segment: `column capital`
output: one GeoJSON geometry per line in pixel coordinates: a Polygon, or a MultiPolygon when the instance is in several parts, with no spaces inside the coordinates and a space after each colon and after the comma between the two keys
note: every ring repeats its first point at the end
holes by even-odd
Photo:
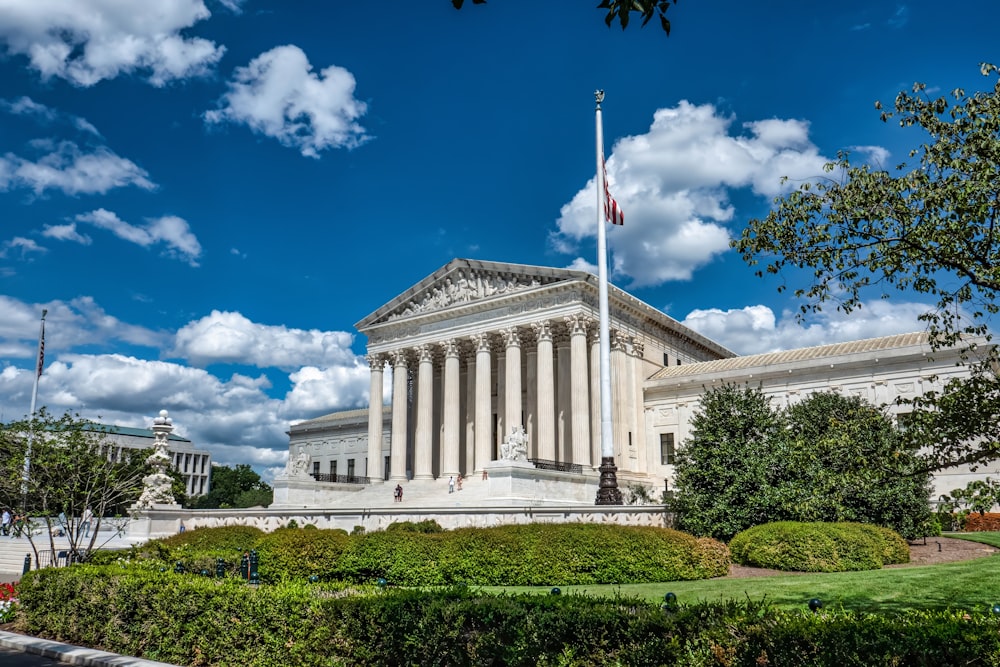
{"type": "Polygon", "coordinates": [[[429,362],[433,362],[433,355],[434,347],[429,344],[423,344],[416,348],[419,363],[429,362]]]}
{"type": "Polygon", "coordinates": [[[365,357],[369,364],[370,370],[375,371],[382,370],[387,360],[385,354],[370,354],[365,357]]]}
{"type": "Polygon", "coordinates": [[[450,339],[441,343],[440,345],[444,353],[445,357],[453,357],[458,358],[460,355],[460,350],[459,341],[455,339],[450,339]]]}
{"type": "Polygon", "coordinates": [[[539,342],[543,341],[552,342],[552,327],[551,322],[547,320],[543,320],[543,321],[532,323],[531,327],[534,331],[537,339],[539,342]]]}
{"type": "Polygon", "coordinates": [[[406,369],[408,366],[408,358],[406,350],[396,350],[390,353],[394,367],[406,369]]]}
{"type": "Polygon", "coordinates": [[[489,333],[478,333],[480,334],[475,334],[470,337],[473,342],[477,352],[489,352],[491,348],[490,343],[490,337],[489,333]]]}
{"type": "Polygon", "coordinates": [[[640,358],[644,357],[644,343],[636,337],[632,337],[632,352],[633,356],[640,358]]]}
{"type": "Polygon", "coordinates": [[[589,326],[593,319],[582,314],[575,314],[564,317],[564,320],[571,335],[586,335],[589,326]]]}
{"type": "Polygon", "coordinates": [[[502,330],[501,333],[504,339],[506,348],[516,347],[520,347],[521,342],[519,333],[517,327],[509,327],[502,330]]]}
{"type": "Polygon", "coordinates": [[[621,332],[613,329],[610,333],[610,350],[618,352],[627,352],[628,337],[621,332]]]}

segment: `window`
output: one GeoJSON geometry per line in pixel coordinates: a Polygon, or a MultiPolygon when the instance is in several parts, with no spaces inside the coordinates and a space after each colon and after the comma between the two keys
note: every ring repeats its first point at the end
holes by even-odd
{"type": "Polygon", "coordinates": [[[355,477],[355,459],[348,459],[347,464],[347,477],[355,477]]]}
{"type": "Polygon", "coordinates": [[[678,366],[682,364],[682,362],[680,358],[677,358],[676,361],[676,365],[678,365],[678,366]]]}
{"type": "Polygon", "coordinates": [[[912,419],[912,413],[907,412],[905,413],[900,413],[896,415],[896,419],[897,427],[900,431],[905,431],[912,419]]]}
{"type": "Polygon", "coordinates": [[[316,461],[317,462],[313,462],[313,476],[318,476],[320,473],[320,462],[316,461]]]}
{"type": "Polygon", "coordinates": [[[676,455],[674,437],[674,433],[664,433],[660,435],[661,459],[661,465],[673,465],[676,460],[676,455]]]}
{"type": "Polygon", "coordinates": [[[663,355],[663,366],[669,366],[669,357],[668,353],[664,352],[663,355]]]}
{"type": "Polygon", "coordinates": [[[332,459],[329,463],[329,474],[334,477],[337,475],[337,461],[332,459]]]}

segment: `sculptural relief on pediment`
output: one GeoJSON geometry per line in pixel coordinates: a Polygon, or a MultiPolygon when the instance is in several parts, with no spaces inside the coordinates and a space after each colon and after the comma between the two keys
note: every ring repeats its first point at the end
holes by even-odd
{"type": "Polygon", "coordinates": [[[408,302],[399,306],[385,318],[389,321],[442,309],[458,304],[499,296],[511,294],[542,285],[542,280],[538,276],[524,275],[513,275],[505,276],[493,273],[461,270],[425,290],[408,302]]]}

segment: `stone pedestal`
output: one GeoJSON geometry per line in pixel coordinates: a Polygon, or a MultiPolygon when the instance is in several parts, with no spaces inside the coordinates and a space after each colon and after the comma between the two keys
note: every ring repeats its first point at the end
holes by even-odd
{"type": "Polygon", "coordinates": [[[598,483],[597,474],[592,471],[585,471],[581,474],[535,468],[534,464],[527,461],[495,460],[485,466],[488,476],[490,499],[508,500],[512,503],[541,503],[564,502],[568,504],[587,503],[593,498],[598,483]]]}

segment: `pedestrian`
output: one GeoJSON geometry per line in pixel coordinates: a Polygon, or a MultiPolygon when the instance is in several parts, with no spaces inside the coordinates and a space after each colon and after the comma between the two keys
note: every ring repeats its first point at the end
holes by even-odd
{"type": "Polygon", "coordinates": [[[454,493],[455,487],[455,480],[454,476],[450,476],[449,478],[448,485],[448,492],[449,494],[454,493]]]}
{"type": "Polygon", "coordinates": [[[463,477],[462,473],[458,474],[456,482],[457,482],[457,489],[462,491],[463,477]]]}
{"type": "Polygon", "coordinates": [[[81,517],[80,529],[84,531],[84,537],[89,539],[91,526],[93,518],[93,513],[89,505],[87,506],[84,511],[81,517]]]}
{"type": "Polygon", "coordinates": [[[394,498],[395,502],[402,502],[403,490],[401,484],[397,484],[394,490],[394,498]]]}
{"type": "Polygon", "coordinates": [[[0,518],[0,531],[4,535],[9,535],[11,526],[11,522],[12,518],[10,511],[6,508],[4,508],[2,515],[0,518]]]}
{"type": "Polygon", "coordinates": [[[487,480],[488,478],[488,473],[486,469],[484,468],[482,471],[482,480],[487,480]]]}

